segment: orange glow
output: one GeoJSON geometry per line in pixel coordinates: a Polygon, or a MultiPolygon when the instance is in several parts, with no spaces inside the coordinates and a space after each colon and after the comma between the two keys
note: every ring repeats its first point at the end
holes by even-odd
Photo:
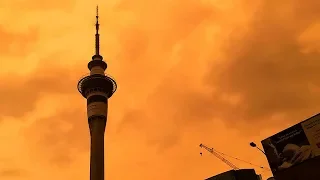
{"type": "MultiPolygon", "coordinates": [[[[99,4],[100,15],[101,53],[108,64],[107,73],[115,78],[119,87],[109,103],[109,116],[106,131],[106,180],[175,180],[200,180],[230,169],[228,166],[207,152],[200,156],[199,144],[204,143],[228,154],[261,166],[268,166],[264,155],[249,146],[249,142],[253,141],[260,145],[259,141],[318,112],[320,108],[320,54],[319,34],[320,12],[317,0],[276,1],[264,0],[251,1],[245,0],[177,0],[173,1],[139,0],[77,1],[78,0],[45,2],[39,0],[19,1],[1,0],[0,5],[0,153],[0,179],[25,180],[68,180],[72,179],[85,180],[89,178],[89,134],[86,113],[86,102],[77,91],[77,80],[89,72],[86,66],[94,53],[95,7],[99,4]]],[[[228,159],[240,168],[254,168],[266,178],[270,177],[271,173],[233,159],[228,159]]]]}

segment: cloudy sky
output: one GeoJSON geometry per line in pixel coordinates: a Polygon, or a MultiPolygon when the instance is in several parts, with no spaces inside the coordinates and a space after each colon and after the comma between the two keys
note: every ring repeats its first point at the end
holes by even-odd
{"type": "MultiPolygon", "coordinates": [[[[263,154],[247,145],[251,141],[259,142],[265,138],[320,111],[320,1],[314,0],[168,0],[110,0],[106,1],[62,0],[51,1],[31,0],[0,0],[0,172],[0,179],[13,180],[67,180],[71,179],[86,180],[89,176],[89,136],[86,112],[86,102],[77,91],[77,81],[89,72],[86,66],[94,52],[94,40],[95,6],[99,3],[101,22],[101,52],[109,66],[107,73],[112,75],[118,82],[118,90],[111,99],[106,134],[106,179],[117,180],[133,179],[172,180],[200,180],[230,169],[227,165],[205,151],[200,157],[199,143],[203,143],[218,150],[256,165],[268,166],[263,154]]],[[[264,171],[255,166],[228,158],[240,168],[254,168],[265,177],[271,176],[269,171],[264,171]]]]}

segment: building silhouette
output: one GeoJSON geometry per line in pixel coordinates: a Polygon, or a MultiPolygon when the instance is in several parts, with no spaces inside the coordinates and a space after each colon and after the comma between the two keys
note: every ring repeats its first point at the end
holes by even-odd
{"type": "Polygon", "coordinates": [[[90,71],[90,75],[83,77],[78,83],[78,89],[82,96],[87,99],[87,113],[91,139],[90,156],[90,180],[104,180],[104,136],[107,119],[108,107],[108,100],[113,94],[116,90],[117,86],[115,80],[105,74],[105,70],[107,69],[107,63],[103,59],[99,51],[99,25],[98,6],[97,8],[96,23],[95,46],[95,55],[93,55],[92,60],[88,64],[88,68],[90,71]]]}
{"type": "Polygon", "coordinates": [[[318,136],[320,127],[320,113],[317,114],[279,132],[261,141],[266,157],[268,161],[275,180],[319,180],[320,174],[319,168],[320,166],[320,141],[318,136]]]}
{"type": "Polygon", "coordinates": [[[275,180],[275,178],[274,177],[270,177],[266,180],[275,180]]]}
{"type": "Polygon", "coordinates": [[[258,175],[256,174],[254,169],[242,169],[238,170],[231,170],[214,176],[206,179],[204,180],[262,180],[260,175],[258,175]]]}

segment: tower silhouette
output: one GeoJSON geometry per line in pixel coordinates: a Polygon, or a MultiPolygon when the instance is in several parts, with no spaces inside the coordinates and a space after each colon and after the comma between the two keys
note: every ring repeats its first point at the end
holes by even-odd
{"type": "Polygon", "coordinates": [[[103,58],[100,54],[99,49],[100,42],[99,44],[99,26],[98,5],[97,8],[96,20],[95,49],[95,55],[93,55],[92,60],[88,64],[88,68],[90,71],[90,75],[83,77],[78,83],[78,90],[87,101],[87,113],[91,139],[90,158],[90,180],[104,180],[104,137],[106,124],[107,120],[108,106],[108,100],[113,94],[117,90],[117,85],[114,79],[113,79],[104,73],[107,68],[107,64],[104,60],[103,62],[103,58]]]}

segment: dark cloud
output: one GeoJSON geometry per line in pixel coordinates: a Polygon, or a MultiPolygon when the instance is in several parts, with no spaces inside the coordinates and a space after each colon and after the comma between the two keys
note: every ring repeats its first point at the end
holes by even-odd
{"type": "MultiPolygon", "coordinates": [[[[0,74],[0,110],[0,116],[7,116],[20,117],[33,109],[35,104],[43,93],[71,93],[76,91],[75,87],[79,77],[71,77],[72,75],[69,70],[64,69],[58,66],[53,65],[47,62],[47,59],[42,59],[37,68],[34,72],[28,75],[17,75],[13,73],[0,74]],[[19,104],[19,108],[17,108],[17,104],[19,104]]],[[[9,59],[13,57],[19,57],[18,62],[11,62],[16,66],[18,71],[21,67],[19,63],[24,61],[24,59],[33,47],[33,46],[39,39],[39,32],[37,28],[30,28],[24,32],[15,32],[10,31],[3,26],[0,26],[0,63],[0,68],[4,68],[9,64],[10,65],[9,59]],[[4,67],[1,66],[3,63],[4,67]]],[[[62,58],[63,55],[59,53],[47,55],[51,58],[62,58]]]]}
{"type": "Polygon", "coordinates": [[[29,143],[29,152],[37,154],[39,150],[47,152],[44,157],[39,156],[35,156],[35,158],[46,159],[53,164],[61,166],[69,165],[74,159],[78,152],[85,152],[89,150],[89,134],[88,125],[85,112],[85,102],[83,105],[83,109],[70,109],[70,111],[65,111],[57,114],[51,117],[38,119],[26,129],[23,129],[24,137],[29,143]]]}
{"type": "MultiPolygon", "coordinates": [[[[79,79],[78,75],[70,72],[72,71],[68,68],[64,68],[50,64],[46,64],[45,59],[33,73],[27,76],[23,76],[15,75],[10,74],[1,76],[0,87],[0,97],[1,101],[0,106],[0,115],[7,116],[20,117],[24,115],[24,114],[33,110],[36,102],[46,93],[63,94],[71,94],[77,92],[76,86],[79,79]],[[17,108],[17,104],[20,106],[17,108]]],[[[60,56],[55,58],[61,58],[60,56]]]]}
{"type": "Polygon", "coordinates": [[[320,22],[319,13],[320,8],[315,1],[285,1],[286,5],[270,1],[266,1],[260,8],[251,24],[248,32],[242,37],[238,37],[229,43],[227,53],[230,54],[228,62],[224,67],[218,70],[214,66],[208,76],[207,82],[217,87],[220,92],[231,94],[240,94],[243,100],[239,106],[229,109],[233,113],[231,114],[226,111],[221,115],[228,124],[227,118],[241,120],[248,123],[263,121],[270,119],[272,115],[279,113],[283,113],[297,121],[300,117],[310,116],[318,111],[320,107],[317,102],[320,98],[319,92],[312,89],[312,86],[319,87],[320,83],[319,79],[320,73],[318,70],[320,66],[319,60],[320,56],[319,52],[302,53],[302,48],[298,41],[299,36],[309,27],[313,24],[320,22]],[[317,11],[315,7],[319,7],[317,11]]]}
{"type": "MultiPolygon", "coordinates": [[[[206,21],[212,19],[214,15],[217,15],[214,7],[204,3],[199,3],[199,1],[191,0],[187,0],[182,2],[178,1],[143,1],[135,2],[124,0],[116,7],[116,10],[125,12],[129,10],[135,13],[136,23],[120,29],[118,33],[123,52],[118,59],[125,61],[124,66],[132,67],[132,65],[138,66],[137,61],[143,61],[142,64],[147,66],[149,62],[162,63],[158,61],[166,61],[166,59],[158,59],[161,57],[170,57],[173,46],[186,38],[202,24],[206,21]],[[163,54],[158,54],[158,58],[155,53],[153,59],[148,59],[150,54],[154,52],[160,52],[163,54]],[[158,7],[155,9],[150,7],[158,7]]],[[[143,68],[144,66],[139,67],[143,68]]]]}
{"type": "Polygon", "coordinates": [[[8,178],[15,177],[24,176],[26,175],[26,171],[21,169],[11,168],[4,168],[0,170],[0,177],[4,178],[8,178]]]}
{"type": "MultiPolygon", "coordinates": [[[[120,126],[131,126],[128,124],[134,124],[148,132],[148,138],[155,139],[160,147],[165,146],[170,139],[177,139],[185,127],[196,126],[205,120],[222,119],[230,127],[236,128],[244,134],[251,132],[242,129],[249,124],[253,132],[257,129],[270,127],[272,116],[283,113],[286,120],[296,122],[314,114],[320,109],[318,102],[320,98],[319,92],[310,87],[320,87],[320,70],[320,54],[317,52],[303,53],[302,48],[298,41],[299,36],[310,26],[314,23],[320,22],[320,7],[318,1],[308,1],[285,1],[281,3],[273,1],[262,1],[250,23],[245,27],[239,27],[247,30],[245,34],[239,34],[240,31],[233,31],[225,45],[226,61],[218,66],[214,61],[203,79],[195,69],[186,68],[185,64],[192,62],[191,58],[183,60],[167,76],[150,96],[147,102],[148,108],[138,108],[124,116],[123,122],[120,126]],[[225,96],[238,98],[239,104],[231,103],[225,100],[225,96]],[[191,79],[197,76],[202,83],[199,87],[195,87],[195,83],[191,79]],[[153,129],[157,129],[158,134],[153,134],[153,129]],[[200,91],[201,88],[209,91],[200,91]],[[163,121],[160,125],[157,121],[163,121]]],[[[208,63],[216,58],[212,56],[207,59],[208,63]]],[[[198,38],[204,38],[199,34],[198,38]]],[[[197,68],[196,63],[193,68],[197,68]]]]}
{"type": "Polygon", "coordinates": [[[0,25],[0,40],[1,38],[0,45],[0,62],[7,60],[3,57],[6,56],[12,56],[10,57],[20,56],[18,57],[24,56],[29,53],[31,46],[37,41],[39,37],[39,33],[38,29],[34,27],[30,27],[27,31],[23,32],[14,32],[11,30],[7,29],[4,25],[0,25]]]}
{"type": "Polygon", "coordinates": [[[63,11],[70,11],[75,5],[76,1],[74,0],[61,1],[57,0],[59,1],[46,2],[38,0],[32,0],[30,1],[4,1],[0,3],[0,7],[2,4],[4,7],[12,9],[13,10],[14,8],[16,12],[25,12],[26,10],[31,11],[46,11],[50,10],[63,11]]]}

